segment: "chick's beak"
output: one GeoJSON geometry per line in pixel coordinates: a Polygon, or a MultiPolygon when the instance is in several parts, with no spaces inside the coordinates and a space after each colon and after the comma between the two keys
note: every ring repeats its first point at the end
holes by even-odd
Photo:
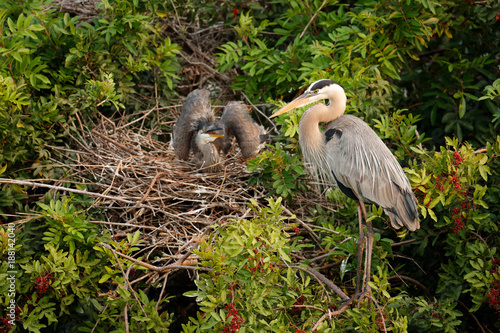
{"type": "Polygon", "coordinates": [[[218,127],[212,126],[208,126],[210,127],[206,129],[205,133],[209,135],[211,137],[224,137],[224,135],[223,134],[215,133],[217,131],[222,131],[223,129],[218,127]]]}

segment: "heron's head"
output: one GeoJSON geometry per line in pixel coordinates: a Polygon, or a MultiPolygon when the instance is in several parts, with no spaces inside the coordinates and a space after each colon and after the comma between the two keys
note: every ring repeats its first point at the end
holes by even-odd
{"type": "Polygon", "coordinates": [[[218,138],[225,136],[222,134],[216,132],[222,131],[222,129],[218,127],[211,125],[207,126],[204,126],[198,130],[199,137],[202,143],[207,144],[214,141],[218,138]]]}
{"type": "Polygon", "coordinates": [[[338,97],[341,97],[345,99],[345,93],[343,88],[337,82],[327,79],[323,79],[315,82],[310,85],[304,93],[276,112],[269,118],[275,117],[293,109],[314,103],[315,102],[326,99],[331,100],[338,97]]]}

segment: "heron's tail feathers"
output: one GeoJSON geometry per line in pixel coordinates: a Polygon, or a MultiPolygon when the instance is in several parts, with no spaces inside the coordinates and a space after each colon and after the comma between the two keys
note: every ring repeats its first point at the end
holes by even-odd
{"type": "Polygon", "coordinates": [[[410,232],[420,228],[420,224],[419,219],[418,212],[416,204],[416,199],[412,191],[408,191],[410,192],[405,192],[398,195],[395,201],[395,205],[393,207],[384,209],[390,219],[392,227],[398,229],[403,226],[407,228],[410,232]]]}

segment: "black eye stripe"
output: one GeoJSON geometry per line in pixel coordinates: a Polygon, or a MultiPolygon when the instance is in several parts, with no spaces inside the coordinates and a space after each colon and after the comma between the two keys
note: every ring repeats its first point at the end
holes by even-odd
{"type": "Polygon", "coordinates": [[[341,85],[332,80],[326,79],[321,79],[323,80],[319,80],[311,84],[309,88],[307,89],[310,91],[315,91],[323,88],[326,86],[328,86],[334,84],[338,84],[339,86],[341,85]]]}

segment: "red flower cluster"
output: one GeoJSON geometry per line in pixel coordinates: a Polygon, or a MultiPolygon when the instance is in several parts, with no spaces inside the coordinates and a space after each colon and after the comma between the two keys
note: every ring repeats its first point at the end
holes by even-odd
{"type": "Polygon", "coordinates": [[[460,152],[459,154],[456,150],[453,155],[454,161],[453,159],[453,163],[457,168],[462,161],[463,163],[463,159],[460,154],[460,152]]]}
{"type": "Polygon", "coordinates": [[[36,278],[34,282],[36,284],[35,288],[37,289],[38,293],[39,297],[40,296],[44,295],[47,291],[51,284],[51,283],[55,281],[55,278],[52,273],[46,272],[41,275],[42,276],[36,277],[36,278]]]}
{"type": "Polygon", "coordinates": [[[460,180],[457,176],[453,175],[450,181],[449,180],[449,184],[453,184],[454,188],[459,192],[462,190],[460,180]]]}
{"type": "Polygon", "coordinates": [[[387,317],[387,314],[384,313],[380,310],[379,309],[380,316],[378,316],[375,318],[375,322],[378,326],[381,331],[385,330],[384,329],[384,323],[387,317]]]}
{"type": "MultiPolygon", "coordinates": [[[[488,294],[488,302],[491,308],[495,310],[500,312],[500,280],[496,279],[495,279],[490,287],[490,291],[488,294]]],[[[500,264],[500,260],[496,258],[492,259],[493,267],[489,270],[491,274],[500,274],[499,269],[500,264]]]]}
{"type": "MultiPolygon", "coordinates": [[[[0,333],[9,333],[13,331],[13,326],[10,321],[13,319],[7,318],[0,318],[0,333]]],[[[15,309],[15,322],[22,323],[20,316],[21,311],[20,307],[16,306],[15,309]]]]}
{"type": "MultiPolygon", "coordinates": [[[[473,203],[472,199],[467,197],[459,202],[459,206],[456,207],[450,211],[452,219],[453,219],[455,224],[454,233],[457,234],[459,230],[465,229],[465,222],[468,220],[469,210],[476,210],[477,206],[473,203]]],[[[461,193],[467,196],[470,194],[468,190],[461,193]]]]}
{"type": "Polygon", "coordinates": [[[12,326],[9,322],[9,319],[5,318],[1,318],[0,321],[0,333],[4,333],[11,332],[12,328],[12,326]]]}
{"type": "Polygon", "coordinates": [[[230,315],[232,318],[231,322],[225,326],[223,332],[226,333],[234,333],[240,328],[242,323],[243,323],[243,319],[240,316],[239,310],[234,307],[234,303],[230,303],[226,306],[226,310],[228,310],[230,315]]]}
{"type": "Polygon", "coordinates": [[[441,175],[437,177],[435,184],[436,189],[440,191],[444,191],[444,187],[443,183],[445,180],[441,175]]]}
{"type": "MultiPolygon", "coordinates": [[[[303,296],[299,296],[295,298],[294,306],[297,305],[303,305],[304,300],[303,296]]],[[[300,314],[302,312],[302,308],[300,307],[292,307],[292,314],[300,314]]]]}
{"type": "MultiPolygon", "coordinates": [[[[262,273],[266,272],[265,271],[265,266],[264,261],[262,257],[254,256],[256,257],[250,257],[246,255],[244,255],[245,259],[248,259],[248,263],[244,266],[244,268],[249,270],[252,274],[253,275],[258,271],[262,273]]],[[[257,238],[258,244],[256,244],[256,248],[253,250],[255,254],[259,254],[259,250],[264,250],[264,251],[268,249],[268,244],[266,243],[258,237],[257,238]]],[[[269,265],[270,270],[274,270],[272,262],[269,265]]]]}

